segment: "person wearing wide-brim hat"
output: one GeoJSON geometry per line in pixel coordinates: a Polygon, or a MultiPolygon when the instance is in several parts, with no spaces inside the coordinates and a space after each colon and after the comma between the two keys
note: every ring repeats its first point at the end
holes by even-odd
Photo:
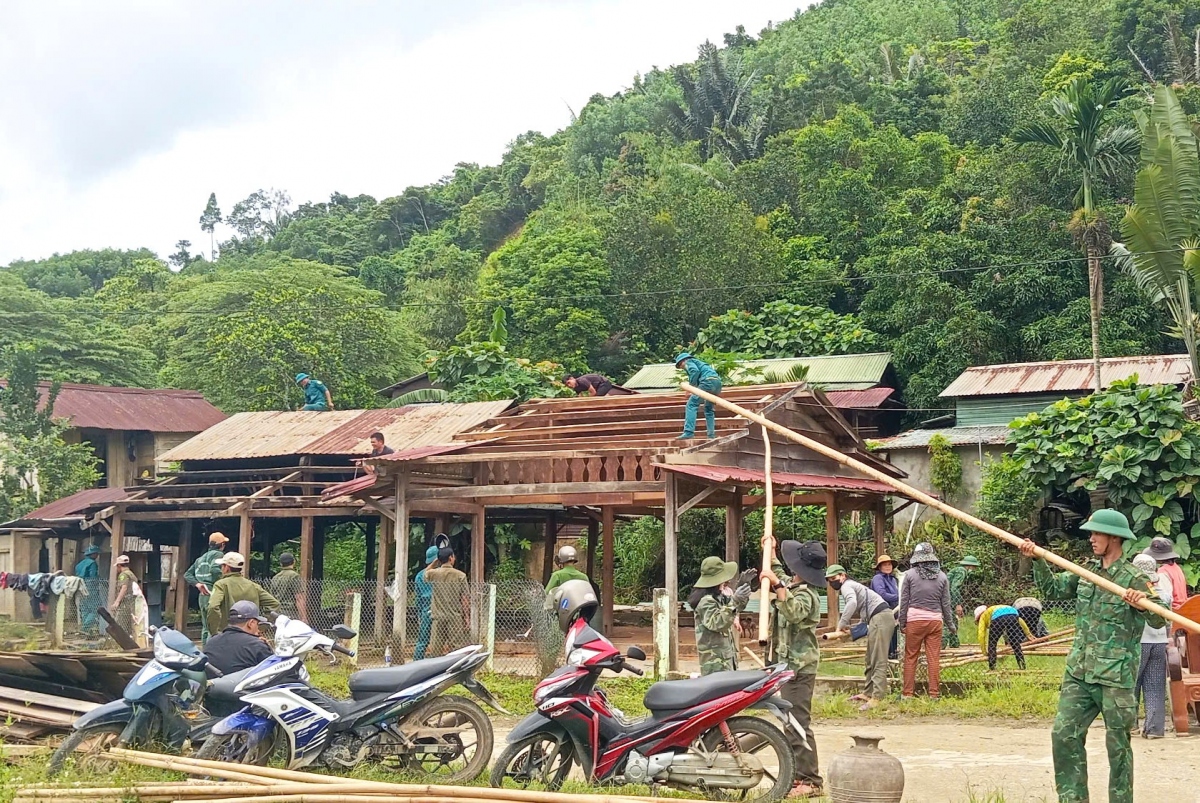
{"type": "Polygon", "coordinates": [[[824,547],[817,541],[802,542],[787,540],[778,546],[783,559],[773,555],[771,571],[763,573],[762,582],[771,584],[772,596],[770,619],[770,649],[768,660],[772,663],[784,661],[796,676],[781,688],[781,695],[792,705],[791,712],[806,736],[803,740],[792,727],[786,731],[795,756],[795,796],[819,796],[823,786],[811,723],[811,710],[819,659],[816,629],[820,620],[820,599],[815,589],[826,587],[825,572],[827,557],[824,547]]]}
{"type": "Polygon", "coordinates": [[[916,667],[923,648],[928,669],[928,693],[931,700],[939,697],[940,660],[943,631],[956,632],[957,622],[951,606],[949,584],[945,574],[941,571],[940,562],[931,544],[923,542],[917,545],[909,561],[911,567],[905,577],[898,614],[899,625],[905,636],[902,698],[909,699],[914,696],[916,667]]]}
{"type": "MultiPolygon", "coordinates": [[[[1133,758],[1129,734],[1135,723],[1137,704],[1134,690],[1141,653],[1141,638],[1145,625],[1160,627],[1166,622],[1161,616],[1134,606],[1146,599],[1146,575],[1122,557],[1125,542],[1136,539],[1125,516],[1117,510],[1097,509],[1080,528],[1089,533],[1094,560],[1084,565],[1091,571],[1126,589],[1122,599],[1069,572],[1053,573],[1044,559],[1033,562],[1034,579],[1044,599],[1076,599],[1076,632],[1060,691],[1057,714],[1051,736],[1056,788],[1060,800],[1084,801],[1089,798],[1085,741],[1089,727],[1099,714],[1104,720],[1109,767],[1109,801],[1133,801],[1133,758]]],[[[1027,539],[1020,546],[1021,555],[1036,558],[1036,545],[1027,539]]]]}
{"type": "Polygon", "coordinates": [[[1172,596],[1171,605],[1172,609],[1177,610],[1187,601],[1188,597],[1186,577],[1178,564],[1180,557],[1176,551],[1174,543],[1170,539],[1163,537],[1154,537],[1143,553],[1155,559],[1159,566],[1159,572],[1166,575],[1172,586],[1172,596]]]}
{"type": "MultiPolygon", "coordinates": [[[[889,554],[879,554],[875,562],[875,573],[868,584],[869,588],[879,594],[890,607],[897,609],[899,605],[900,586],[903,575],[895,571],[896,562],[889,554]]],[[[889,660],[893,660],[897,657],[898,631],[895,632],[889,645],[889,660]]]]}
{"type": "Polygon", "coordinates": [[[737,666],[737,640],[735,632],[738,616],[748,603],[751,590],[749,583],[738,583],[736,590],[729,585],[738,574],[738,563],[711,556],[702,560],[700,577],[693,586],[693,592],[689,599],[694,614],[696,645],[701,674],[706,675],[716,672],[734,670],[737,666]]]}

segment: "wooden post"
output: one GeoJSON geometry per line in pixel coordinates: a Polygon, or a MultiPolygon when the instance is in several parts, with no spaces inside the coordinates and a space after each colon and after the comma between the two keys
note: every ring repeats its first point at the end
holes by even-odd
{"type": "MultiPolygon", "coordinates": [[[[838,563],[839,517],[836,493],[831,492],[827,494],[826,511],[826,539],[827,565],[838,563]]],[[[838,592],[831,587],[827,587],[828,608],[827,613],[827,626],[835,627],[839,617],[838,592]]]]}
{"type": "Polygon", "coordinates": [[[346,656],[352,666],[357,666],[358,662],[357,657],[360,641],[359,633],[361,621],[362,594],[356,591],[348,591],[346,595],[344,615],[344,624],[355,631],[356,635],[352,638],[347,646],[355,654],[351,656],[346,656]]]}
{"type": "Polygon", "coordinates": [[[191,550],[193,519],[185,519],[180,526],[179,545],[176,555],[175,570],[176,583],[175,594],[175,629],[180,632],[184,631],[187,623],[189,610],[188,606],[190,587],[184,577],[192,562],[191,550]]]}
{"type": "Polygon", "coordinates": [[[116,596],[117,588],[116,580],[119,573],[119,569],[116,562],[117,557],[122,553],[124,545],[124,521],[122,512],[118,511],[113,516],[111,526],[111,553],[107,603],[106,607],[111,610],[116,596]]]}
{"type": "Polygon", "coordinates": [[[594,519],[589,519],[588,524],[588,536],[586,556],[586,573],[589,579],[594,579],[595,561],[599,531],[599,522],[594,519]]]}
{"type": "Polygon", "coordinates": [[[434,521],[435,535],[439,533],[444,533],[448,534],[450,527],[450,516],[446,514],[439,514],[435,516],[434,521]]]}
{"type": "Polygon", "coordinates": [[[314,598],[312,591],[314,556],[314,519],[310,516],[303,516],[301,520],[300,549],[300,558],[301,594],[305,602],[305,610],[311,622],[315,619],[315,609],[311,603],[314,598]]]}
{"type": "Polygon", "coordinates": [[[364,564],[364,578],[367,582],[371,579],[376,569],[378,532],[378,523],[373,519],[367,522],[365,529],[365,542],[366,552],[364,564]]]}
{"type": "Polygon", "coordinates": [[[726,506],[725,523],[725,560],[736,562],[740,560],[740,543],[744,525],[741,492],[738,488],[735,492],[735,500],[730,504],[726,506]]]}
{"type": "Polygon", "coordinates": [[[544,531],[544,546],[543,569],[542,585],[545,586],[549,583],[550,577],[554,570],[554,555],[557,538],[557,516],[555,511],[550,511],[547,515],[544,531]]]}
{"type": "Polygon", "coordinates": [[[486,525],[485,508],[481,505],[472,516],[470,582],[477,588],[483,584],[485,579],[486,557],[485,531],[486,525]]]}
{"type": "Polygon", "coordinates": [[[872,527],[874,539],[875,555],[876,561],[886,550],[886,502],[884,498],[880,497],[875,503],[872,508],[872,527]]]}
{"type": "Polygon", "coordinates": [[[64,565],[64,539],[60,537],[56,539],[55,554],[55,561],[54,570],[66,572],[66,567],[64,565]]]}
{"type": "MultiPolygon", "coordinates": [[[[770,570],[775,549],[773,529],[774,503],[771,445],[768,431],[764,427],[762,433],[764,444],[764,489],[765,497],[764,520],[764,543],[762,551],[762,572],[770,570]]],[[[771,588],[770,584],[765,582],[760,584],[760,605],[758,621],[758,641],[760,646],[764,646],[768,643],[771,588]]]]}
{"type": "Polygon", "coordinates": [[[672,671],[678,670],[678,591],[679,587],[678,568],[678,541],[677,484],[674,472],[662,472],[666,475],[664,496],[665,500],[665,584],[667,593],[669,653],[668,668],[672,671]]]}
{"type": "Polygon", "coordinates": [[[393,526],[391,520],[385,517],[381,517],[377,546],[376,569],[375,608],[375,629],[374,636],[376,643],[381,645],[385,642],[386,604],[386,594],[388,565],[388,546],[393,526]]]}
{"type": "Polygon", "coordinates": [[[614,573],[615,543],[614,520],[614,509],[610,506],[601,507],[603,544],[602,559],[601,598],[602,610],[602,624],[604,632],[611,638],[613,634],[614,622],[614,598],[615,592],[614,573]]]}
{"type": "Polygon", "coordinates": [[[250,560],[250,556],[253,533],[253,525],[252,520],[248,511],[243,511],[240,516],[240,521],[238,541],[238,550],[246,559],[248,563],[250,560]]]}
{"type": "Polygon", "coordinates": [[[393,614],[393,633],[398,639],[402,656],[407,639],[407,615],[409,524],[409,508],[407,496],[408,484],[408,472],[401,472],[396,480],[396,504],[394,571],[397,595],[394,603],[393,614]]]}
{"type": "Polygon", "coordinates": [[[654,677],[659,680],[665,680],[671,668],[671,655],[675,641],[671,638],[670,619],[670,596],[667,589],[657,588],[652,591],[652,635],[654,643],[654,677]]]}

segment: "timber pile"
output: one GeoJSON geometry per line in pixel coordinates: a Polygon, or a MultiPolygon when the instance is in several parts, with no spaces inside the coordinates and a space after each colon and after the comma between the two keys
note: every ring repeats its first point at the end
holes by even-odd
{"type": "Polygon", "coordinates": [[[0,736],[8,740],[30,741],[50,734],[68,731],[77,717],[99,705],[120,697],[126,684],[146,662],[146,657],[127,653],[48,651],[0,652],[0,736]]]}
{"type": "Polygon", "coordinates": [[[114,748],[109,755],[124,762],[179,772],[208,779],[219,778],[223,781],[150,782],[121,786],[81,788],[42,784],[17,788],[13,803],[72,803],[79,801],[114,803],[131,800],[153,803],[172,801],[207,801],[214,803],[378,803],[399,798],[415,803],[615,803],[647,803],[651,798],[608,795],[573,795],[561,793],[476,787],[419,785],[357,780],[319,774],[162,755],[114,748]]]}

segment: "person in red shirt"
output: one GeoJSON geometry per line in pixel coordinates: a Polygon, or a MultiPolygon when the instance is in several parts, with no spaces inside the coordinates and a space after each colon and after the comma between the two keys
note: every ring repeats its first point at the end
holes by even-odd
{"type": "Polygon", "coordinates": [[[1159,566],[1159,571],[1169,577],[1172,587],[1171,609],[1177,610],[1187,601],[1188,597],[1186,578],[1181,568],[1178,564],[1180,557],[1175,550],[1174,545],[1169,538],[1161,537],[1155,537],[1149,546],[1142,553],[1153,557],[1159,566]]]}

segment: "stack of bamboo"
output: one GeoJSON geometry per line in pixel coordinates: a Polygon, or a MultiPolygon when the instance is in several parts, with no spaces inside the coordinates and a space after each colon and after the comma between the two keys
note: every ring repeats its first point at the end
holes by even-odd
{"type": "Polygon", "coordinates": [[[574,795],[551,792],[473,787],[417,785],[357,780],[305,772],[218,762],[113,748],[111,755],[121,761],[198,776],[205,779],[180,782],[149,782],[120,787],[116,786],[87,788],[45,785],[25,786],[16,791],[13,803],[120,803],[131,800],[154,803],[202,801],[206,803],[376,803],[399,798],[411,803],[615,803],[648,803],[652,798],[600,795],[574,795]]]}

